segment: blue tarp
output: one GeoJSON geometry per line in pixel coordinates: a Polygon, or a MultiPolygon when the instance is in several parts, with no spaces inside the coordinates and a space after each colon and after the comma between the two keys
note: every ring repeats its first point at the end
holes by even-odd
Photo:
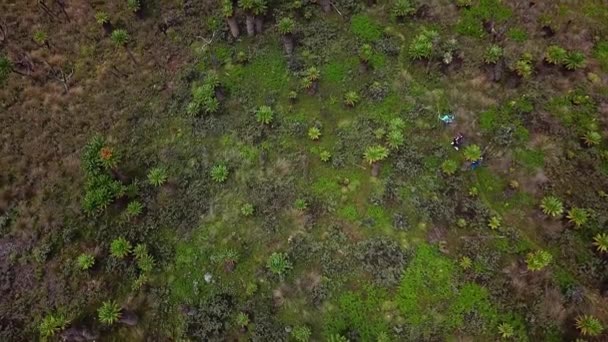
{"type": "Polygon", "coordinates": [[[445,124],[449,124],[453,122],[455,118],[453,114],[445,114],[439,117],[441,121],[445,123],[445,124]]]}

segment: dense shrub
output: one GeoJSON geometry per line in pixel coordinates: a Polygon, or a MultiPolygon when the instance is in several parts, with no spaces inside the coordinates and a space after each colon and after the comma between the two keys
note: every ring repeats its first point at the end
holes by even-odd
{"type": "Polygon", "coordinates": [[[476,334],[484,333],[494,328],[497,323],[497,311],[491,304],[488,292],[485,288],[473,283],[467,283],[459,288],[456,281],[456,274],[457,270],[453,262],[445,257],[440,255],[437,250],[427,245],[421,245],[416,252],[415,256],[403,275],[397,298],[399,309],[409,324],[422,336],[428,336],[433,333],[447,332],[456,329],[469,329],[476,334]]]}
{"type": "Polygon", "coordinates": [[[504,22],[511,17],[512,13],[511,9],[499,0],[480,0],[479,2],[467,9],[465,9],[461,12],[461,16],[456,29],[461,34],[479,38],[485,37],[486,33],[483,26],[483,22],[493,22],[500,23],[504,22]]]}
{"type": "Polygon", "coordinates": [[[409,258],[408,254],[401,249],[397,242],[385,239],[373,239],[360,243],[357,249],[356,255],[358,260],[362,263],[364,270],[372,274],[374,281],[383,286],[392,286],[398,283],[402,272],[409,258]]]}
{"type": "Polygon", "coordinates": [[[381,333],[385,333],[388,329],[387,324],[383,317],[381,310],[381,305],[386,297],[386,294],[381,290],[367,285],[364,290],[360,292],[346,292],[340,295],[334,309],[325,313],[325,336],[339,335],[348,336],[353,340],[374,341],[381,333]]]}
{"type": "Polygon", "coordinates": [[[410,44],[409,49],[409,54],[412,59],[428,59],[432,57],[435,50],[436,43],[438,39],[439,35],[437,31],[423,28],[421,32],[416,36],[410,44]]]}
{"type": "Polygon", "coordinates": [[[371,42],[379,39],[382,35],[382,31],[380,25],[373,21],[371,17],[364,15],[360,14],[352,17],[350,27],[353,34],[359,38],[364,41],[371,42]]]}
{"type": "Polygon", "coordinates": [[[190,310],[186,318],[186,327],[185,332],[187,337],[198,340],[213,341],[219,341],[223,340],[224,333],[229,325],[235,309],[233,297],[227,294],[218,294],[205,301],[200,303],[190,310]]]}
{"type": "Polygon", "coordinates": [[[99,136],[94,136],[85,147],[81,157],[86,179],[85,184],[85,192],[83,200],[83,209],[88,213],[97,213],[105,208],[114,200],[124,195],[127,189],[121,182],[117,180],[109,173],[109,169],[115,168],[118,163],[116,153],[106,145],[105,140],[99,136]]]}
{"type": "Polygon", "coordinates": [[[288,337],[284,327],[276,320],[276,315],[264,312],[257,312],[253,321],[254,325],[250,335],[251,341],[256,342],[276,341],[277,342],[287,341],[288,337]]]}

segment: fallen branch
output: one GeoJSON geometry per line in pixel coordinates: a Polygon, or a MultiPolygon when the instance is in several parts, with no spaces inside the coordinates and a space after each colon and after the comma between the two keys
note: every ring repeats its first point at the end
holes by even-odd
{"type": "Polygon", "coordinates": [[[331,5],[336,11],[339,15],[343,17],[343,15],[335,5],[333,2],[330,3],[331,5]]]}
{"type": "Polygon", "coordinates": [[[8,27],[5,21],[4,20],[0,20],[0,45],[2,45],[7,38],[8,36],[8,27]]]}

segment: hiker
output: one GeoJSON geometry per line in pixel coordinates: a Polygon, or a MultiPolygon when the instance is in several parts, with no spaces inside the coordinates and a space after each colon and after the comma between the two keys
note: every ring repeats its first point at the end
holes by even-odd
{"type": "Polygon", "coordinates": [[[451,145],[458,151],[463,141],[464,137],[462,133],[460,133],[452,140],[451,145]]]}
{"type": "Polygon", "coordinates": [[[483,157],[481,157],[475,161],[471,163],[471,169],[474,170],[480,166],[483,160],[483,157]]]}

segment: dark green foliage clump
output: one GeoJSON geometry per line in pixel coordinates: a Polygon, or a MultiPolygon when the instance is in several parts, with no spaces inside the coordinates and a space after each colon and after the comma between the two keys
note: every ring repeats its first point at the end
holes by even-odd
{"type": "Polygon", "coordinates": [[[267,261],[267,268],[273,273],[278,275],[283,278],[286,272],[292,268],[292,264],[288,259],[286,253],[281,253],[273,252],[270,256],[267,261]]]}
{"type": "Polygon", "coordinates": [[[405,17],[414,13],[415,12],[415,8],[410,0],[396,0],[391,10],[391,15],[395,18],[399,19],[403,19],[405,17]]]}
{"type": "Polygon", "coordinates": [[[564,62],[564,66],[569,70],[576,70],[582,68],[586,65],[586,60],[585,56],[582,52],[578,51],[572,51],[567,54],[564,62]]]}
{"type": "Polygon", "coordinates": [[[457,26],[457,31],[461,34],[474,37],[481,38],[486,35],[483,25],[483,21],[492,21],[500,23],[505,21],[511,17],[512,11],[499,0],[480,0],[477,4],[466,9],[462,9],[460,21],[457,26]]]}
{"type": "Polygon", "coordinates": [[[368,286],[359,292],[347,292],[340,295],[335,304],[335,309],[326,313],[325,322],[326,322],[325,333],[327,337],[336,335],[349,336],[356,336],[360,339],[366,341],[372,341],[377,340],[378,336],[388,331],[388,325],[384,318],[381,310],[381,306],[387,295],[381,290],[374,287],[368,286]]]}
{"type": "Polygon", "coordinates": [[[0,84],[4,83],[7,79],[12,69],[12,63],[6,56],[2,55],[0,55],[0,84]]]}
{"type": "Polygon", "coordinates": [[[434,333],[448,333],[456,329],[476,329],[475,334],[482,334],[493,330],[496,324],[497,316],[496,310],[491,304],[488,291],[476,284],[468,283],[458,288],[457,275],[458,270],[454,262],[441,255],[433,247],[426,245],[420,245],[417,250],[415,256],[403,274],[397,297],[397,301],[399,309],[413,329],[415,335],[419,334],[423,336],[434,333]],[[475,313],[476,323],[466,318],[475,313]]]}
{"type": "Polygon", "coordinates": [[[220,294],[214,296],[208,300],[199,304],[195,307],[190,309],[190,313],[187,317],[186,326],[186,335],[190,338],[203,341],[215,340],[220,338],[229,326],[234,309],[234,300],[231,295],[224,294],[220,294]]]}
{"type": "Polygon", "coordinates": [[[362,40],[367,42],[371,42],[377,40],[381,37],[382,33],[382,29],[378,24],[374,22],[372,18],[368,16],[362,14],[358,14],[351,18],[351,23],[350,27],[353,34],[362,40]]]}
{"type": "Polygon", "coordinates": [[[83,201],[83,208],[88,213],[94,213],[104,209],[115,199],[123,195],[125,191],[125,187],[120,181],[113,179],[110,175],[104,174],[99,174],[89,178],[86,183],[86,190],[83,201]]]}
{"type": "Polygon", "coordinates": [[[216,96],[216,89],[219,84],[219,80],[215,74],[211,73],[202,85],[194,87],[192,91],[192,100],[187,107],[187,114],[195,116],[202,114],[200,113],[211,114],[216,113],[219,109],[220,103],[216,96]]]}
{"type": "Polygon", "coordinates": [[[567,51],[563,48],[559,46],[555,45],[552,45],[547,48],[545,56],[545,60],[549,63],[557,65],[560,65],[564,63],[566,59],[567,53],[567,51]]]}
{"type": "Polygon", "coordinates": [[[126,191],[126,187],[119,181],[114,179],[108,171],[117,163],[115,154],[112,149],[108,148],[103,138],[96,136],[86,145],[82,157],[82,161],[83,167],[86,173],[85,192],[83,202],[83,208],[88,214],[96,213],[104,209],[114,200],[124,195],[126,191]]]}
{"type": "Polygon", "coordinates": [[[507,33],[509,38],[514,41],[517,42],[521,43],[525,42],[528,38],[528,34],[527,33],[524,29],[518,28],[511,28],[507,33]]]}
{"type": "Polygon", "coordinates": [[[140,0],[127,0],[127,6],[129,10],[133,12],[137,12],[141,9],[141,5],[140,0]]]}
{"type": "MultiPolygon", "coordinates": [[[[602,68],[606,71],[608,71],[608,41],[603,41],[598,43],[595,47],[594,52],[594,57],[599,61],[602,68]]],[[[0,70],[0,81],[1,79],[1,72],[0,70]]],[[[0,69],[1,71],[1,66],[0,69]]]]}
{"type": "Polygon", "coordinates": [[[373,239],[361,243],[358,247],[357,258],[362,264],[365,271],[371,273],[377,283],[384,286],[392,286],[397,284],[408,260],[408,255],[399,246],[396,242],[385,239],[373,239]]]}
{"type": "Polygon", "coordinates": [[[484,57],[484,61],[489,64],[496,64],[503,56],[504,52],[502,48],[500,46],[496,45],[492,45],[487,49],[485,54],[484,57]]]}
{"type": "Polygon", "coordinates": [[[436,41],[439,35],[437,31],[427,29],[423,29],[414,39],[411,43],[409,49],[409,53],[412,59],[420,59],[431,58],[435,47],[436,41]]]}
{"type": "Polygon", "coordinates": [[[44,339],[54,336],[64,329],[65,329],[69,322],[65,315],[61,314],[47,314],[42,320],[38,326],[38,329],[40,333],[40,336],[44,339]]]}

